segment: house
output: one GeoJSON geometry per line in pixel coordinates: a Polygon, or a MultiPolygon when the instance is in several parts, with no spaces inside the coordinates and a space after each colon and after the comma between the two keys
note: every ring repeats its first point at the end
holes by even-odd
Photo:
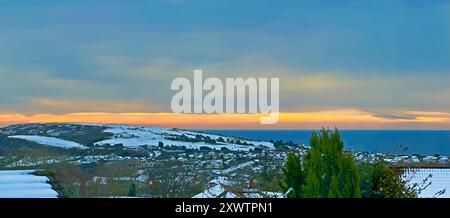
{"type": "Polygon", "coordinates": [[[149,177],[143,174],[139,175],[137,178],[136,176],[136,181],[143,183],[146,183],[149,179],[149,177]]]}
{"type": "Polygon", "coordinates": [[[218,177],[218,178],[210,181],[210,184],[218,184],[213,186],[198,194],[192,197],[195,198],[283,198],[286,196],[282,193],[274,192],[269,192],[259,191],[255,188],[256,184],[253,180],[250,180],[246,188],[241,188],[234,182],[230,181],[225,177],[218,177]]]}
{"type": "Polygon", "coordinates": [[[223,176],[218,176],[218,177],[214,179],[209,181],[209,184],[214,185],[233,186],[235,186],[239,184],[238,182],[231,180],[227,177],[223,176]]]}
{"type": "Polygon", "coordinates": [[[206,190],[205,191],[194,196],[192,197],[195,198],[237,198],[238,196],[234,193],[229,191],[223,186],[219,184],[206,190]]]}
{"type": "Polygon", "coordinates": [[[0,170],[0,198],[56,198],[59,196],[58,194],[49,183],[50,179],[45,176],[39,176],[32,174],[36,172],[35,170],[0,170]]]}

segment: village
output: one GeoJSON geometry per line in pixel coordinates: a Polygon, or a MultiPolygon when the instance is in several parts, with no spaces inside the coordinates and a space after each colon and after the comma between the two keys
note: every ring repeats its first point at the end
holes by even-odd
{"type": "MultiPolygon", "coordinates": [[[[0,170],[28,170],[51,169],[48,176],[59,197],[154,197],[237,198],[286,198],[278,183],[283,177],[282,170],[289,152],[296,153],[302,160],[310,148],[308,145],[294,143],[290,141],[273,141],[265,142],[180,130],[149,127],[113,125],[47,124],[45,125],[21,125],[4,128],[1,133],[8,136],[2,138],[4,145],[10,144],[11,149],[4,151],[0,157],[0,170]],[[91,131],[106,135],[104,141],[98,141],[98,135],[92,139],[94,143],[89,143],[91,131]],[[67,141],[49,136],[56,136],[64,139],[70,137],[72,141],[67,141]],[[47,136],[13,135],[18,134],[38,134],[47,136]],[[36,144],[31,140],[53,146],[44,146],[36,144]],[[79,146],[72,148],[58,148],[67,145],[79,146]],[[24,149],[16,149],[26,145],[31,147],[24,149]],[[74,143],[85,142],[88,146],[74,143]],[[73,132],[80,136],[73,137],[73,132]]],[[[448,156],[433,155],[374,153],[348,150],[357,163],[374,163],[381,160],[390,166],[408,169],[412,168],[422,170],[425,179],[428,175],[423,170],[433,170],[434,174],[446,173],[450,166],[448,156]]],[[[439,175],[435,175],[433,179],[440,179],[439,175]]]]}

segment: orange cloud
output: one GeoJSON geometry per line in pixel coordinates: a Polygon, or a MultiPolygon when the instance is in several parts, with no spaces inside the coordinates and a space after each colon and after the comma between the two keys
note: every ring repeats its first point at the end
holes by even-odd
{"type": "Polygon", "coordinates": [[[334,110],[311,112],[285,113],[281,113],[279,123],[272,125],[260,125],[260,117],[266,114],[184,114],[162,113],[97,113],[93,112],[83,113],[72,113],[59,115],[51,114],[40,114],[28,115],[9,113],[0,114],[0,124],[5,125],[19,123],[34,123],[67,122],[106,123],[115,123],[164,126],[168,127],[189,128],[241,129],[317,129],[323,126],[328,127],[332,127],[336,126],[343,129],[450,129],[450,114],[446,113],[418,112],[411,112],[412,115],[417,114],[414,119],[407,119],[383,117],[377,116],[369,112],[353,109],[342,109],[338,110],[334,110]]]}

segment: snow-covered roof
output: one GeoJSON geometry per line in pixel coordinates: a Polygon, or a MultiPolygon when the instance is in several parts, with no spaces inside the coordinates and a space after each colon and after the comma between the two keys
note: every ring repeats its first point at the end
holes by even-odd
{"type": "Polygon", "coordinates": [[[47,183],[49,179],[44,176],[37,176],[30,174],[34,172],[33,170],[6,170],[4,171],[0,171],[0,198],[54,198],[58,197],[58,193],[52,189],[51,185],[47,183]]]}
{"type": "Polygon", "coordinates": [[[417,168],[413,169],[409,169],[404,173],[403,178],[407,181],[409,185],[413,186],[416,184],[419,189],[424,188],[418,195],[421,198],[450,198],[450,168],[417,168]]]}
{"type": "Polygon", "coordinates": [[[195,198],[216,198],[225,193],[226,192],[225,188],[221,185],[217,185],[213,187],[206,190],[205,191],[194,196],[192,197],[195,198]]]}
{"type": "Polygon", "coordinates": [[[135,179],[138,181],[144,183],[149,179],[149,177],[145,175],[142,174],[140,175],[135,179]]]}
{"type": "Polygon", "coordinates": [[[226,177],[222,176],[218,176],[218,177],[209,181],[210,184],[212,184],[228,186],[236,185],[236,182],[228,179],[226,177]]]}
{"type": "Polygon", "coordinates": [[[243,196],[246,198],[285,198],[285,195],[283,193],[277,192],[273,192],[264,191],[260,192],[253,192],[243,193],[243,196]]]}
{"type": "Polygon", "coordinates": [[[210,188],[201,193],[198,194],[192,197],[193,198],[239,198],[238,195],[225,189],[222,185],[217,185],[215,186],[210,188]]]}
{"type": "Polygon", "coordinates": [[[195,198],[285,198],[285,196],[283,193],[275,192],[265,192],[267,191],[259,192],[251,192],[235,193],[228,190],[223,186],[219,184],[210,188],[205,190],[205,191],[194,196],[192,197],[195,198]]]}

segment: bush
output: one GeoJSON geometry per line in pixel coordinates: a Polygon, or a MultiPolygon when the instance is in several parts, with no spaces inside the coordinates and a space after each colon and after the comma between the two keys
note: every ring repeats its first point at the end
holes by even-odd
{"type": "Polygon", "coordinates": [[[49,177],[47,176],[52,176],[56,175],[56,171],[53,169],[46,169],[42,170],[36,170],[33,174],[33,175],[40,176],[44,176],[49,177]]]}
{"type": "Polygon", "coordinates": [[[383,161],[380,161],[374,164],[368,163],[362,163],[359,165],[359,169],[361,177],[361,183],[362,197],[369,198],[417,198],[417,193],[414,187],[409,187],[406,182],[401,179],[402,171],[396,171],[391,168],[383,161]]]}

